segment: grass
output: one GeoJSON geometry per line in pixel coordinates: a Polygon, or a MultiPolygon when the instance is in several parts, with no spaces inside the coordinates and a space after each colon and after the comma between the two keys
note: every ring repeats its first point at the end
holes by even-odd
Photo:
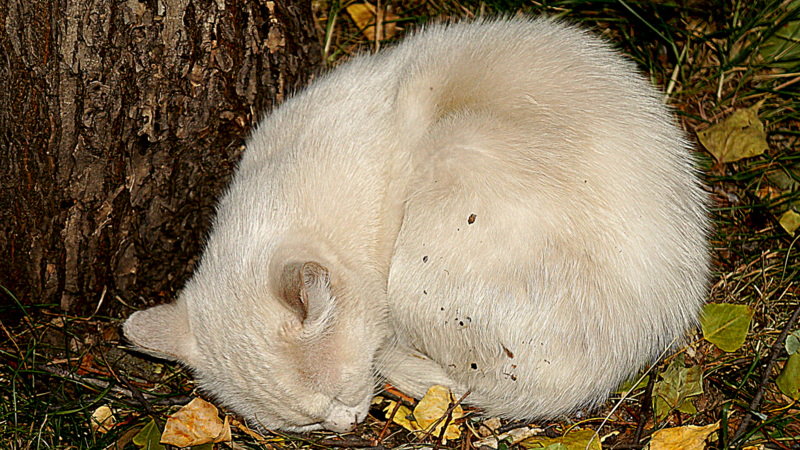
{"type": "MultiPolygon", "coordinates": [[[[702,339],[699,332],[681,353],[687,367],[698,366],[703,374],[703,394],[693,397],[697,412],[670,411],[662,420],[655,420],[651,399],[659,374],[666,374],[671,357],[652,369],[650,380],[612,411],[614,399],[592,417],[569,418],[538,424],[546,435],[557,436],[572,428],[599,429],[604,448],[639,448],[646,444],[652,432],[660,428],[721,423],[712,447],[800,448],[800,406],[776,389],[775,380],[787,358],[780,333],[798,330],[800,324],[786,325],[800,303],[800,241],[782,229],[777,220],[787,209],[800,207],[800,32],[800,1],[696,0],[639,2],[625,0],[511,1],[406,0],[377,7],[386,13],[381,27],[395,27],[395,34],[385,41],[369,40],[347,12],[348,2],[319,0],[313,4],[319,34],[326,47],[326,62],[332,66],[356,53],[384,47],[424,22],[484,14],[550,14],[593,28],[618,44],[667,93],[666,98],[691,136],[739,109],[763,102],[758,113],[768,132],[769,149],[761,155],[723,165],[701,150],[700,164],[713,197],[714,232],[711,238],[715,268],[709,302],[749,305],[754,315],[746,342],[738,351],[725,353],[702,339]]],[[[162,427],[166,417],[193,394],[191,377],[182,368],[140,359],[120,349],[119,319],[106,317],[71,317],[59,315],[57,305],[22,306],[16,301],[10,309],[0,312],[0,397],[0,448],[132,448],[131,437],[152,418],[162,427]],[[108,433],[93,432],[89,425],[91,414],[103,404],[112,407],[118,422],[108,433]]],[[[370,418],[342,442],[332,433],[314,433],[308,436],[270,435],[261,439],[234,425],[235,448],[326,448],[377,445],[385,446],[471,448],[466,438],[440,444],[435,436],[421,438],[385,422],[384,413],[375,408],[370,418]]],[[[503,424],[507,429],[521,424],[503,424]]]]}

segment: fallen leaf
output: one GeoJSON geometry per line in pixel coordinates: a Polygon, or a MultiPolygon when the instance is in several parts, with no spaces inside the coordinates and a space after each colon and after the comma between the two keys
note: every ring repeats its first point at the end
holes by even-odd
{"type": "MultiPolygon", "coordinates": [[[[451,392],[447,387],[436,385],[430,388],[414,409],[414,416],[420,425],[427,429],[436,422],[438,422],[433,432],[433,436],[438,436],[446,420],[438,420],[445,417],[449,408],[456,400],[451,392]]],[[[448,427],[445,433],[445,439],[455,439],[460,437],[460,428],[453,422],[465,416],[461,405],[456,405],[452,412],[448,427]]]]}
{"type": "Polygon", "coordinates": [[[782,191],[776,187],[770,186],[763,186],[757,190],[756,189],[756,194],[760,199],[765,200],[771,200],[778,199],[782,195],[782,191]]]}
{"type": "MultiPolygon", "coordinates": [[[[779,30],[759,45],[759,55],[764,63],[776,68],[780,68],[788,70],[794,70],[797,66],[797,60],[800,59],[800,20],[793,20],[784,23],[779,30]]],[[[794,0],[786,10],[796,10],[800,6],[800,2],[794,0]]]]}
{"type": "MultiPolygon", "coordinates": [[[[450,405],[456,401],[453,395],[447,387],[436,385],[428,389],[427,393],[417,404],[412,413],[407,407],[400,405],[392,420],[406,429],[410,431],[430,432],[431,436],[438,438],[445,423],[449,423],[443,437],[444,441],[460,438],[461,430],[455,421],[465,416],[462,408],[459,404],[453,408],[449,421],[445,417],[450,405]]],[[[397,403],[391,400],[385,410],[387,416],[393,412],[397,403]]]]}
{"type": "Polygon", "coordinates": [[[722,304],[712,303],[704,306],[701,318],[701,326],[704,338],[725,352],[732,352],[738,350],[743,344],[748,333],[753,314],[753,309],[746,305],[722,304]]]}
{"type": "MultiPolygon", "coordinates": [[[[266,438],[257,432],[251,429],[245,424],[235,419],[230,419],[231,426],[235,427],[251,438],[257,442],[262,442],[266,441],[266,438]]],[[[275,437],[270,439],[270,442],[276,445],[280,448],[283,448],[284,438],[282,437],[275,437]]]]}
{"type": "Polygon", "coordinates": [[[581,430],[577,431],[572,431],[563,436],[555,438],[549,438],[541,436],[532,437],[520,442],[521,446],[531,449],[545,449],[582,450],[586,449],[591,450],[602,450],[600,439],[596,434],[594,430],[581,430]]]}
{"type": "Polygon", "coordinates": [[[719,422],[705,426],[687,426],[663,429],[656,431],[653,435],[649,446],[650,450],[701,450],[706,447],[705,442],[711,434],[719,429],[719,422]]]}
{"type": "Polygon", "coordinates": [[[785,343],[785,349],[789,355],[793,355],[800,350],[800,331],[795,331],[787,336],[785,343]]]}
{"type": "MultiPolygon", "coordinates": [[[[496,435],[498,429],[503,425],[500,419],[496,417],[484,420],[480,425],[478,432],[482,437],[491,436],[496,435]]],[[[476,447],[480,447],[478,444],[476,447]]]]}
{"type": "Polygon", "coordinates": [[[642,377],[639,374],[621,383],[613,393],[617,394],[622,395],[628,394],[629,390],[631,392],[646,388],[649,382],[649,375],[642,377]]]}
{"type": "Polygon", "coordinates": [[[133,444],[144,450],[165,450],[164,446],[160,444],[161,433],[153,419],[147,424],[132,439],[133,444]]]}
{"type": "Polygon", "coordinates": [[[200,398],[196,398],[168,418],[160,442],[180,447],[196,446],[203,444],[230,441],[231,437],[231,432],[227,417],[224,422],[219,418],[217,408],[213,405],[200,398]]]}
{"type": "MultiPolygon", "coordinates": [[[[119,436],[115,443],[109,447],[105,447],[115,450],[119,450],[124,449],[133,442],[133,438],[137,436],[142,429],[142,427],[132,427],[119,436]]],[[[160,440],[160,433],[158,433],[159,437],[160,440]]]]}
{"type": "Polygon", "coordinates": [[[761,104],[760,102],[749,108],[737,110],[724,120],[704,130],[697,133],[699,140],[708,151],[721,163],[731,162],[762,154],[768,147],[763,123],[758,119],[757,113],[761,104]]]}
{"type": "Polygon", "coordinates": [[[206,443],[208,444],[203,444],[191,447],[191,450],[214,450],[214,444],[212,443],[206,443]]]}
{"type": "Polygon", "coordinates": [[[790,209],[782,214],[779,220],[780,225],[785,231],[791,235],[794,235],[795,231],[800,227],[800,214],[790,209]]]}
{"type": "Polygon", "coordinates": [[[403,405],[397,406],[397,402],[390,400],[387,407],[384,410],[388,418],[393,413],[392,421],[409,431],[418,431],[422,429],[414,418],[410,409],[403,405]],[[395,413],[395,408],[397,409],[395,413]]]}
{"type": "Polygon", "coordinates": [[[776,380],[776,384],[782,393],[794,400],[800,400],[800,353],[794,353],[788,359],[781,373],[776,380]]]}
{"type": "Polygon", "coordinates": [[[383,9],[377,11],[376,7],[369,3],[354,3],[346,7],[348,13],[366,38],[371,41],[375,41],[375,26],[379,18],[381,23],[381,31],[379,36],[379,40],[391,39],[395,34],[397,30],[397,26],[394,21],[400,18],[397,15],[387,12],[383,9]]]}
{"type": "Polygon", "coordinates": [[[793,191],[800,190],[800,169],[800,164],[796,164],[792,165],[781,165],[778,169],[767,172],[766,176],[769,181],[781,190],[788,191],[793,191]]]}
{"type": "Polygon", "coordinates": [[[678,411],[683,413],[692,415],[697,414],[698,411],[691,399],[685,399],[682,403],[675,408],[678,411]]]}
{"type": "Polygon", "coordinates": [[[111,430],[116,423],[116,420],[110,407],[106,405],[104,405],[97,408],[91,415],[90,423],[92,431],[100,433],[106,433],[111,430]]]}
{"type": "Polygon", "coordinates": [[[653,393],[653,400],[656,419],[662,420],[674,409],[695,414],[696,410],[691,402],[691,397],[697,396],[703,393],[702,378],[702,369],[699,365],[685,368],[683,355],[679,355],[661,375],[662,379],[654,384],[653,393]]]}

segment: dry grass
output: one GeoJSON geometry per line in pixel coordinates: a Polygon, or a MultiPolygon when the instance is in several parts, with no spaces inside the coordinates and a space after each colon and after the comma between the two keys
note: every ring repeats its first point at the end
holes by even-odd
{"type": "MultiPolygon", "coordinates": [[[[655,421],[650,400],[652,385],[637,389],[614,410],[615,398],[591,417],[567,417],[538,425],[553,437],[573,428],[598,429],[605,448],[641,448],[652,432],[660,428],[690,424],[706,425],[719,421],[722,426],[712,447],[723,448],[763,445],[767,448],[800,448],[800,407],[778,391],[774,382],[786,358],[779,338],[799,303],[800,243],[778,225],[777,217],[789,208],[800,209],[800,125],[800,47],[797,40],[775,38],[792,21],[800,20],[800,1],[663,1],[645,2],[598,0],[523,2],[500,0],[481,3],[450,0],[413,0],[375,4],[382,13],[379,28],[395,35],[383,41],[367,38],[346,11],[350,4],[331,0],[318,0],[314,5],[320,39],[325,43],[327,64],[334,65],[359,51],[375,51],[427,21],[491,14],[551,14],[593,28],[619,44],[657,84],[664,87],[685,128],[693,135],[736,109],[764,101],[759,114],[767,129],[770,148],[765,154],[734,163],[720,164],[701,151],[700,161],[714,199],[715,232],[712,238],[715,272],[709,301],[750,305],[755,314],[745,346],[727,354],[702,339],[699,332],[682,352],[688,364],[702,367],[704,393],[695,400],[698,413],[672,411],[663,421],[655,421]],[[776,42],[787,47],[776,59],[765,58],[764,49],[775,48],[776,42]]],[[[23,320],[0,327],[0,448],[100,448],[129,443],[132,436],[150,417],[162,425],[165,417],[190,396],[194,388],[188,374],[179,368],[140,360],[119,349],[118,319],[101,317],[61,317],[54,304],[23,308],[18,303],[13,313],[23,320]],[[116,412],[119,424],[107,433],[93,433],[88,425],[90,414],[100,405],[110,405],[116,412]]],[[[319,448],[379,446],[472,448],[473,435],[441,445],[436,436],[418,437],[386,422],[384,413],[376,408],[366,422],[346,436],[318,432],[307,436],[273,435],[258,437],[234,426],[237,448],[319,448]]],[[[663,373],[669,360],[652,369],[652,374],[663,373]]],[[[480,418],[469,418],[471,428],[478,428],[480,418]]],[[[509,429],[521,424],[503,424],[509,429]]]]}

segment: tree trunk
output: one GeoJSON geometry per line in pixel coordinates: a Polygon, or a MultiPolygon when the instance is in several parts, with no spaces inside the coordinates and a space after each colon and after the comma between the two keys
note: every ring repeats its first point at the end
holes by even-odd
{"type": "Polygon", "coordinates": [[[52,303],[71,313],[85,314],[118,301],[141,306],[171,297],[190,274],[213,215],[213,204],[229,178],[242,148],[242,139],[260,115],[307,82],[310,69],[321,61],[308,0],[6,0],[0,2],[0,283],[24,303],[52,303]]]}

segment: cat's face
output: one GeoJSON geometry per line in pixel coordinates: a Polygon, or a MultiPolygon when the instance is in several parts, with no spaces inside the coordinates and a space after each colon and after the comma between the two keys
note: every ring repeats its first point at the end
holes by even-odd
{"type": "Polygon", "coordinates": [[[270,287],[260,292],[244,289],[232,293],[223,280],[213,286],[203,283],[203,273],[190,283],[176,302],[135,313],[125,322],[124,331],[129,340],[145,352],[179,361],[192,368],[201,388],[250,421],[252,426],[301,432],[324,428],[336,431],[348,431],[366,417],[374,387],[373,359],[379,339],[375,336],[375,318],[353,311],[348,292],[338,288],[327,269],[318,263],[306,261],[281,264],[271,274],[270,287]]]}

